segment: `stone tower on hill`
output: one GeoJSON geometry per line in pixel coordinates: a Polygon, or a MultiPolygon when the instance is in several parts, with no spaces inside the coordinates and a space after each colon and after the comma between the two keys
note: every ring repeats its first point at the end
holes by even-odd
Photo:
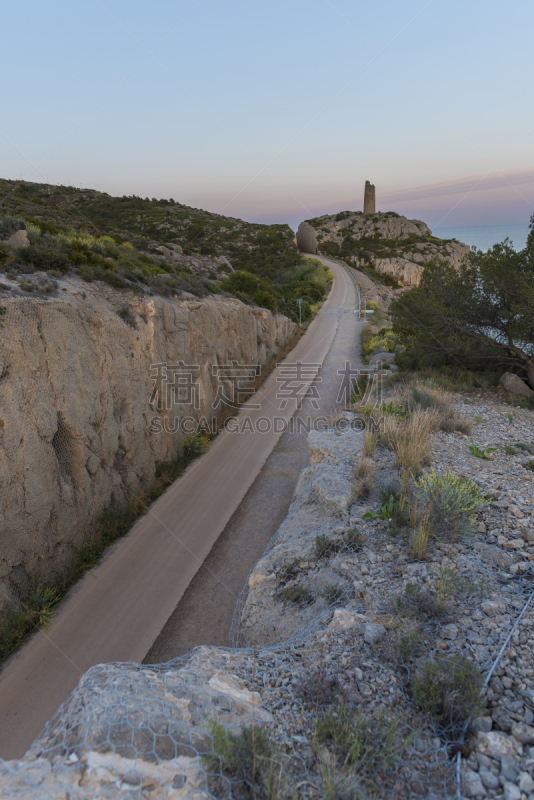
{"type": "Polygon", "coordinates": [[[365,182],[364,202],[363,213],[375,213],[376,210],[375,205],[375,186],[368,181],[365,182]]]}

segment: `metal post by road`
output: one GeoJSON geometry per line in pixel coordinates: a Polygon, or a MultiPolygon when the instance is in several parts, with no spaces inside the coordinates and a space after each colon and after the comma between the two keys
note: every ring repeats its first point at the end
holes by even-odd
{"type": "Polygon", "coordinates": [[[302,298],[298,298],[297,301],[297,302],[299,306],[299,326],[301,326],[301,321],[302,323],[301,316],[301,311],[303,300],[302,298]]]}

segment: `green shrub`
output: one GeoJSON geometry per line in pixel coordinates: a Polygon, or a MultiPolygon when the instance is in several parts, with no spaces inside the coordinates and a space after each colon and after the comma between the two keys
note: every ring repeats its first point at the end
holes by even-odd
{"type": "Polygon", "coordinates": [[[314,597],[306,588],[296,585],[286,587],[281,591],[280,595],[282,599],[299,605],[308,605],[314,603],[314,597]]]}
{"type": "Polygon", "coordinates": [[[276,572],[276,576],[279,581],[283,583],[286,583],[296,578],[300,573],[300,569],[299,565],[301,560],[298,557],[291,562],[285,564],[276,572]]]}
{"type": "Polygon", "coordinates": [[[460,654],[448,658],[442,657],[425,661],[420,667],[412,682],[412,691],[416,704],[424,711],[432,714],[444,725],[459,725],[470,717],[479,715],[485,706],[485,701],[481,695],[484,679],[476,665],[460,654]]]}
{"type": "MultiPolygon", "coordinates": [[[[356,713],[343,705],[339,705],[334,712],[319,719],[315,726],[315,737],[317,744],[327,746],[331,752],[336,764],[341,768],[345,777],[349,775],[374,775],[377,770],[386,770],[401,757],[403,752],[411,743],[413,736],[398,736],[398,723],[394,720],[388,720],[378,714],[373,717],[367,717],[360,711],[356,713]]],[[[367,793],[362,793],[358,790],[355,794],[346,795],[355,798],[368,797],[367,793]]]]}
{"type": "Polygon", "coordinates": [[[10,247],[1,242],[0,243],[0,267],[8,263],[13,257],[13,253],[10,247]]]}
{"type": "Polygon", "coordinates": [[[331,540],[324,534],[319,534],[315,540],[315,554],[316,558],[329,557],[337,552],[337,547],[336,543],[331,540]]]}
{"type": "Polygon", "coordinates": [[[189,435],[184,438],[183,448],[183,452],[186,458],[190,459],[193,458],[197,458],[208,450],[210,442],[209,438],[206,433],[198,432],[197,433],[189,435]]]}
{"type": "Polygon", "coordinates": [[[414,582],[410,582],[405,587],[402,593],[396,596],[394,603],[395,610],[398,615],[404,618],[409,618],[414,617],[423,620],[425,620],[437,617],[442,613],[438,605],[438,601],[435,593],[423,588],[418,584],[414,582]]]}
{"type": "Polygon", "coordinates": [[[325,587],[321,593],[321,597],[330,605],[337,603],[342,598],[344,593],[342,588],[337,584],[330,584],[325,587]]]}
{"type": "Polygon", "coordinates": [[[359,551],[363,546],[363,538],[359,530],[355,527],[354,527],[347,530],[343,537],[343,543],[346,548],[355,552],[359,551]]]}
{"type": "Polygon", "coordinates": [[[71,261],[63,250],[58,247],[53,246],[53,244],[48,243],[44,245],[32,245],[18,250],[18,258],[27,264],[30,264],[39,270],[44,271],[53,270],[62,273],[66,273],[69,269],[71,265],[71,261]]]}
{"type": "Polygon", "coordinates": [[[423,644],[418,626],[416,625],[403,625],[398,629],[397,634],[396,648],[402,662],[411,661],[418,658],[421,654],[423,649],[423,644]]]}
{"type": "Polygon", "coordinates": [[[277,751],[265,729],[256,725],[242,728],[239,733],[228,731],[219,723],[210,720],[209,727],[212,735],[213,753],[201,757],[210,775],[210,783],[216,783],[213,787],[213,796],[221,797],[227,795],[226,789],[229,780],[235,788],[239,787],[237,796],[246,800],[283,800],[292,796],[286,781],[283,757],[277,751]]]}
{"type": "Polygon", "coordinates": [[[429,509],[429,523],[435,535],[456,542],[474,531],[477,512],[485,505],[485,501],[476,484],[469,478],[456,475],[452,470],[438,475],[433,468],[428,474],[415,481],[416,493],[425,508],[429,509]]]}
{"type": "Polygon", "coordinates": [[[504,452],[508,455],[516,455],[518,451],[516,448],[510,445],[506,445],[504,448],[504,452]]]}
{"type": "Polygon", "coordinates": [[[10,236],[20,230],[24,230],[26,226],[23,218],[7,215],[5,216],[0,216],[0,232],[6,236],[10,236]]]}

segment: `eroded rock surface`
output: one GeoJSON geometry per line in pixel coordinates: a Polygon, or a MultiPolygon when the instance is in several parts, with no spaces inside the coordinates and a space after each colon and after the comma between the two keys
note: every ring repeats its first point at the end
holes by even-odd
{"type": "Polygon", "coordinates": [[[211,367],[233,363],[266,364],[287,345],[297,328],[289,319],[229,298],[212,297],[175,300],[152,296],[134,297],[71,279],[59,281],[60,298],[40,299],[13,298],[3,301],[0,323],[0,497],[2,516],[0,548],[0,609],[13,597],[23,595],[31,582],[59,578],[74,549],[91,530],[103,510],[113,504],[124,504],[138,491],[153,481],[156,464],[176,458],[184,436],[175,427],[175,420],[187,416],[212,418],[218,382],[211,367]],[[157,364],[175,365],[179,362],[196,367],[192,379],[198,399],[198,409],[192,404],[193,398],[168,410],[161,407],[165,384],[158,383],[159,396],[150,404],[157,364]],[[150,432],[151,421],[156,415],[167,421],[167,430],[150,432]]]}
{"type": "Polygon", "coordinates": [[[415,286],[419,284],[425,264],[435,258],[445,259],[457,268],[470,251],[469,246],[453,240],[442,240],[432,236],[431,230],[424,222],[415,219],[411,220],[392,212],[368,214],[357,212],[343,212],[336,215],[319,217],[310,221],[316,233],[319,252],[325,255],[341,255],[356,267],[371,266],[380,273],[392,277],[400,286],[415,286]]]}

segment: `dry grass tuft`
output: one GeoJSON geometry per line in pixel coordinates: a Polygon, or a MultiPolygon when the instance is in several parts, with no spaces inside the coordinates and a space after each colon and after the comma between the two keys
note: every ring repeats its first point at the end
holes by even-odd
{"type": "Polygon", "coordinates": [[[405,419],[389,416],[385,417],[381,439],[384,445],[392,451],[401,471],[405,472],[415,477],[424,465],[429,463],[431,452],[431,434],[439,428],[440,414],[433,409],[425,410],[415,410],[405,419]]]}
{"type": "Polygon", "coordinates": [[[403,408],[409,413],[419,410],[427,410],[435,413],[437,421],[437,427],[445,432],[451,432],[458,431],[469,435],[472,427],[471,422],[454,408],[454,396],[449,392],[418,383],[413,385],[407,384],[400,384],[393,391],[391,397],[393,404],[403,408]]]}
{"type": "Polygon", "coordinates": [[[377,442],[377,438],[372,432],[368,431],[365,436],[362,451],[363,456],[367,458],[372,457],[375,451],[377,442]]]}
{"type": "Polygon", "coordinates": [[[373,488],[376,469],[375,465],[370,459],[360,456],[355,466],[354,473],[354,477],[356,481],[355,488],[355,493],[358,498],[365,499],[369,497],[373,488]]]}

